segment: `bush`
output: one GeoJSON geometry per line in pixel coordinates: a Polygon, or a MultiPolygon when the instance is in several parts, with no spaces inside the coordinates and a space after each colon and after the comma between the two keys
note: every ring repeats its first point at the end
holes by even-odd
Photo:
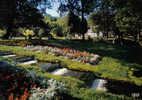
{"type": "Polygon", "coordinates": [[[7,32],[7,30],[5,29],[0,29],[0,37],[4,36],[7,32]]]}
{"type": "Polygon", "coordinates": [[[35,34],[33,30],[32,29],[24,28],[19,28],[18,31],[19,32],[25,36],[27,40],[28,39],[32,39],[30,38],[35,34]]]}
{"type": "Polygon", "coordinates": [[[53,31],[51,31],[53,34],[57,36],[61,36],[62,38],[63,34],[63,30],[62,27],[58,26],[55,28],[51,30],[53,31]]]}
{"type": "Polygon", "coordinates": [[[41,83],[39,84],[41,84],[49,87],[45,88],[36,88],[31,91],[32,96],[28,99],[30,100],[52,100],[59,96],[60,95],[64,93],[65,93],[66,89],[65,85],[60,82],[58,82],[55,80],[52,79],[48,80],[44,79],[40,81],[41,83]]]}

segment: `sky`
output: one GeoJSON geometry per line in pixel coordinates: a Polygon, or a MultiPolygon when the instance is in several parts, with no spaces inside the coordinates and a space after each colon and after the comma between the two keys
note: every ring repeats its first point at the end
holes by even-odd
{"type": "Polygon", "coordinates": [[[59,17],[60,16],[58,12],[57,12],[59,5],[60,4],[56,2],[55,4],[54,2],[52,9],[47,8],[46,10],[46,14],[47,13],[54,17],[59,17]]]}
{"type": "Polygon", "coordinates": [[[56,9],[46,9],[46,13],[47,13],[54,17],[59,17],[59,15],[56,9]]]}

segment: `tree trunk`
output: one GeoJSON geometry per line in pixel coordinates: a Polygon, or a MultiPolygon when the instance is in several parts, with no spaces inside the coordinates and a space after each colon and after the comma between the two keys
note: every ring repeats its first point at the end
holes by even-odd
{"type": "Polygon", "coordinates": [[[137,35],[134,35],[134,42],[137,42],[137,35]]]}
{"type": "MultiPolygon", "coordinates": [[[[82,25],[84,21],[84,5],[82,1],[83,0],[81,0],[82,6],[82,16],[81,14],[82,20],[82,25]]],[[[82,39],[84,42],[85,38],[85,33],[82,33],[82,39]]]]}
{"type": "Polygon", "coordinates": [[[140,30],[137,35],[137,42],[139,42],[140,38],[140,30]]]}
{"type": "Polygon", "coordinates": [[[32,40],[32,36],[30,34],[29,39],[30,40],[32,40]]]}

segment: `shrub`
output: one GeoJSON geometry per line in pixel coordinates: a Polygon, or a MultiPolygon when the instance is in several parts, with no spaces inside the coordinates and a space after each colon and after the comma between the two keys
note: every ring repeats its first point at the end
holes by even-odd
{"type": "Polygon", "coordinates": [[[35,34],[33,30],[32,29],[24,28],[20,28],[17,30],[27,38],[25,39],[31,39],[31,37],[35,34]]]}
{"type": "Polygon", "coordinates": [[[54,35],[59,36],[63,36],[63,31],[62,27],[58,26],[55,28],[51,30],[53,31],[51,31],[54,35]]]}
{"type": "Polygon", "coordinates": [[[59,95],[63,93],[65,93],[66,89],[65,85],[60,82],[58,82],[55,80],[52,79],[48,80],[44,79],[40,81],[40,84],[45,87],[42,88],[36,88],[31,91],[32,96],[28,99],[31,100],[49,100],[47,99],[52,100],[54,98],[55,98],[59,95]],[[46,88],[47,85],[49,87],[46,88]]]}
{"type": "Polygon", "coordinates": [[[1,37],[7,33],[7,30],[5,29],[0,29],[0,37],[1,37]]]}

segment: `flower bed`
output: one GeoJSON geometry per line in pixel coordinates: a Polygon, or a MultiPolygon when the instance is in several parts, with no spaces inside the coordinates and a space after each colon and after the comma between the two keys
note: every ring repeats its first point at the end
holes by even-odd
{"type": "Polygon", "coordinates": [[[27,100],[29,97],[29,100],[47,100],[49,97],[49,100],[56,96],[58,94],[62,94],[60,93],[64,92],[65,88],[64,84],[61,83],[53,80],[50,80],[46,78],[38,76],[38,78],[34,72],[30,72],[24,69],[25,68],[18,67],[14,67],[7,63],[2,61],[0,61],[1,68],[0,73],[0,96],[2,96],[6,98],[4,99],[15,100],[27,100]],[[35,94],[35,92],[34,90],[39,90],[36,93],[42,95],[39,99],[32,99],[36,97],[35,94]],[[41,91],[44,91],[45,89],[46,91],[41,93],[41,91]],[[43,97],[46,97],[46,99],[41,98],[43,97]]]}
{"type": "Polygon", "coordinates": [[[0,87],[1,85],[0,94],[1,94],[6,97],[9,97],[9,100],[14,100],[11,98],[17,98],[17,100],[21,98],[22,100],[26,100],[29,96],[29,95],[28,91],[32,88],[36,87],[37,83],[36,85],[35,83],[31,77],[29,76],[28,76],[27,72],[23,69],[16,67],[6,67],[8,68],[3,67],[2,69],[1,67],[0,74],[0,85],[1,83],[0,87]]]}
{"type": "Polygon", "coordinates": [[[27,49],[30,50],[40,52],[42,51],[46,53],[47,54],[52,54],[56,56],[63,57],[69,59],[78,61],[83,63],[87,63],[92,65],[96,65],[102,58],[98,55],[87,52],[86,51],[82,52],[74,49],[66,48],[61,48],[49,46],[44,46],[46,47],[40,46],[35,46],[37,47],[32,46],[28,46],[24,48],[27,50],[27,49]]]}

